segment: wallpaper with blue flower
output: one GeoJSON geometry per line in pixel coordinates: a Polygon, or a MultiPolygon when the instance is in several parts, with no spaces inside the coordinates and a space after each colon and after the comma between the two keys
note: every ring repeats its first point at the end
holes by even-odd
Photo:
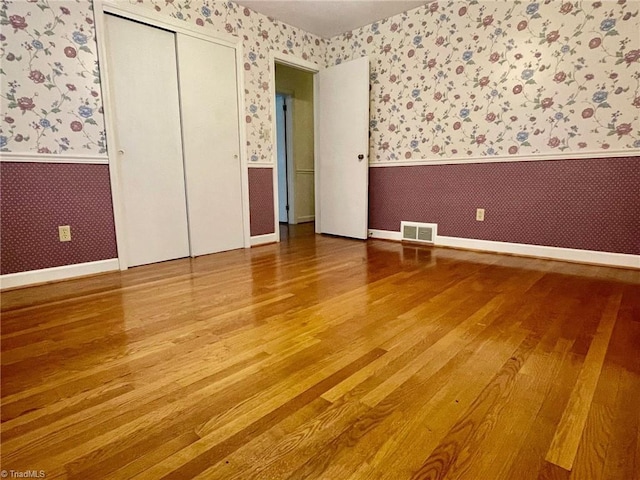
{"type": "MultiPolygon", "coordinates": [[[[333,38],[327,41],[233,3],[204,0],[121,0],[202,27],[241,37],[244,48],[245,94],[248,160],[270,162],[272,158],[269,50],[276,50],[318,63],[332,65],[368,54],[371,59],[371,158],[372,162],[495,155],[515,155],[640,149],[640,25],[639,0],[581,1],[463,1],[435,2],[333,38]]],[[[0,142],[1,151],[103,154],[106,150],[91,0],[0,0],[1,91],[0,142]]]]}
{"type": "Polygon", "coordinates": [[[2,111],[0,118],[0,150],[45,153],[69,153],[102,154],[106,152],[105,134],[94,33],[94,20],[91,4],[85,1],[60,0],[56,1],[41,0],[19,1],[2,0],[0,4],[0,52],[2,87],[0,94],[2,111]]]}
{"type": "MultiPolygon", "coordinates": [[[[33,2],[2,0],[2,110],[6,113],[1,122],[1,150],[58,153],[83,150],[95,154],[105,152],[104,127],[94,34],[92,4],[90,0],[67,1],[37,0],[33,2]]],[[[210,29],[240,37],[244,47],[245,100],[246,110],[243,116],[247,126],[247,145],[249,161],[272,162],[271,127],[272,100],[269,96],[270,80],[269,51],[275,50],[324,65],[325,40],[230,2],[191,0],[120,0],[125,3],[190,23],[199,28],[210,29]]]]}
{"type": "Polygon", "coordinates": [[[371,61],[371,162],[380,162],[504,155],[553,154],[640,149],[640,21],[638,0],[590,1],[472,1],[435,2],[331,39],[327,54],[329,66],[367,55],[371,61]]]}

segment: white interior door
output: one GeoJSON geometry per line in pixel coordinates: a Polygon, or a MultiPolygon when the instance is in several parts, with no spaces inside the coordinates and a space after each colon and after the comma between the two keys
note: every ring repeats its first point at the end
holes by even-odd
{"type": "Polygon", "coordinates": [[[361,239],[367,239],[368,215],[368,139],[369,117],[369,59],[365,57],[320,71],[317,75],[318,85],[318,160],[317,180],[320,222],[317,229],[319,232],[361,239]]]}
{"type": "Polygon", "coordinates": [[[191,255],[196,256],[244,247],[244,241],[239,130],[239,125],[235,49],[178,33],[177,39],[184,160],[187,189],[187,201],[191,247],[191,255]]]}
{"type": "Polygon", "coordinates": [[[113,97],[117,144],[112,148],[118,152],[124,208],[127,262],[129,267],[189,256],[189,248],[182,149],[175,41],[173,33],[110,15],[105,16],[109,61],[109,76],[113,97]]]}

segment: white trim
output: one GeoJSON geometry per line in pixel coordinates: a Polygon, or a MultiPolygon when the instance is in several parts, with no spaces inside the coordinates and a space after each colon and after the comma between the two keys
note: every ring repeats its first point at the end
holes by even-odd
{"type": "Polygon", "coordinates": [[[368,229],[368,237],[370,238],[387,240],[398,241],[398,242],[402,241],[402,235],[400,231],[392,231],[372,229],[368,229]]]}
{"type": "Polygon", "coordinates": [[[238,104],[238,120],[239,142],[239,149],[241,169],[241,179],[242,201],[244,240],[244,248],[251,248],[250,222],[250,205],[248,171],[247,132],[245,118],[245,94],[244,96],[245,83],[243,63],[244,52],[242,43],[238,42],[235,46],[236,64],[236,84],[238,104]]]}
{"type": "MultiPolygon", "coordinates": [[[[278,51],[271,51],[270,54],[271,66],[274,61],[280,64],[313,73],[317,73],[321,68],[318,64],[289,54],[278,51]]],[[[273,73],[275,79],[275,70],[273,73]]],[[[274,84],[274,90],[275,88],[275,82],[274,84]]]]}
{"type": "Polygon", "coordinates": [[[305,216],[301,216],[296,219],[296,223],[301,223],[310,222],[315,220],[315,215],[309,215],[305,216]]]}
{"type": "Polygon", "coordinates": [[[436,245],[443,246],[521,255],[584,263],[633,268],[640,269],[640,256],[636,255],[556,247],[514,243],[471,239],[455,237],[438,236],[436,245]]]}
{"type": "Polygon", "coordinates": [[[276,233],[272,233],[268,234],[260,235],[251,237],[251,246],[256,246],[271,243],[275,243],[279,241],[277,237],[276,233]]]}
{"type": "Polygon", "coordinates": [[[312,169],[297,169],[296,172],[298,174],[309,174],[313,175],[315,171],[312,169]]]}
{"type": "MultiPolygon", "coordinates": [[[[273,203],[273,212],[275,242],[280,242],[279,219],[279,195],[278,170],[276,165],[271,169],[272,173],[272,181],[273,203]]],[[[275,143],[272,147],[274,151],[278,151],[275,143]]],[[[275,100],[275,95],[272,99],[275,100]]]]}
{"type": "MultiPolygon", "coordinates": [[[[435,246],[440,246],[518,255],[591,264],[640,269],[640,255],[625,254],[617,253],[536,245],[505,242],[483,240],[437,235],[435,246]]],[[[369,237],[390,240],[401,241],[401,232],[369,229],[369,237]]]]}
{"type": "Polygon", "coordinates": [[[273,164],[269,162],[249,162],[248,164],[248,168],[274,168],[273,164]]]}
{"type": "Polygon", "coordinates": [[[420,159],[404,161],[374,161],[369,164],[370,167],[390,167],[413,166],[429,165],[458,164],[499,163],[522,162],[560,160],[577,160],[582,159],[605,158],[633,157],[640,156],[640,149],[633,149],[631,150],[611,150],[591,152],[575,152],[558,154],[554,153],[550,153],[513,156],[506,155],[484,156],[480,156],[457,158],[427,159],[420,159]]]}
{"type": "Polygon", "coordinates": [[[0,162],[40,163],[56,163],[79,164],[109,164],[108,155],[89,155],[67,154],[48,154],[24,152],[2,152],[0,155],[0,162]]]}
{"type": "Polygon", "coordinates": [[[279,198],[277,158],[277,121],[276,88],[275,84],[276,80],[275,70],[276,56],[275,52],[269,51],[270,80],[269,85],[269,97],[272,104],[272,111],[271,116],[272,120],[271,127],[271,135],[272,157],[271,163],[273,170],[272,169],[273,194],[274,230],[276,242],[280,242],[279,221],[279,198]]]}
{"type": "MultiPolygon", "coordinates": [[[[314,74],[314,90],[313,94],[314,104],[314,172],[319,171],[319,134],[318,136],[319,128],[319,112],[320,108],[319,97],[319,85],[318,76],[314,74]]],[[[320,222],[321,218],[320,199],[320,175],[314,175],[314,195],[315,217],[315,234],[321,234],[320,222]]]]}
{"type": "Polygon", "coordinates": [[[84,263],[43,269],[3,275],[0,276],[0,288],[5,289],[56,281],[118,270],[119,266],[118,259],[104,260],[84,263]]]}
{"type": "Polygon", "coordinates": [[[121,169],[117,153],[116,122],[115,117],[111,114],[114,110],[114,103],[111,93],[111,84],[109,76],[105,16],[102,0],[94,0],[95,33],[97,46],[97,52],[103,105],[103,109],[109,166],[115,232],[120,270],[128,269],[128,256],[124,203],[121,181],[121,169]]]}
{"type": "MultiPolygon", "coordinates": [[[[287,215],[289,224],[297,224],[296,205],[296,181],[295,162],[293,146],[294,140],[294,122],[293,120],[294,108],[293,96],[285,94],[284,99],[286,108],[285,115],[285,130],[288,134],[287,137],[288,141],[284,144],[287,150],[286,160],[287,164],[286,173],[288,173],[286,180],[289,197],[288,199],[289,209],[287,215]]],[[[279,204],[278,211],[279,213],[279,204]]]]}

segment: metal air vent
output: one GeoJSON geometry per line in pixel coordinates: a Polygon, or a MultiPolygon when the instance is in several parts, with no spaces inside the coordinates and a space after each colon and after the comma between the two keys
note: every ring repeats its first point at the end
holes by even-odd
{"type": "Polygon", "coordinates": [[[435,241],[437,234],[437,224],[422,223],[403,221],[401,223],[402,241],[409,241],[433,244],[435,241]]]}

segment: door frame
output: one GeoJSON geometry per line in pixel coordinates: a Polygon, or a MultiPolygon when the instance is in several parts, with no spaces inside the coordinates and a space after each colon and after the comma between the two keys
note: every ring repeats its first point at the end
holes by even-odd
{"type": "Polygon", "coordinates": [[[126,238],[124,198],[122,191],[122,171],[118,153],[114,149],[117,144],[115,124],[113,93],[110,82],[105,23],[105,14],[113,14],[123,18],[229,47],[235,50],[238,108],[239,149],[240,159],[244,244],[244,248],[250,248],[251,244],[250,236],[248,174],[246,140],[246,126],[243,121],[245,109],[244,91],[243,48],[240,38],[220,32],[193,26],[185,22],[133,5],[125,4],[116,0],[94,0],[96,41],[103,101],[109,171],[110,175],[112,200],[119,266],[120,270],[126,270],[129,264],[126,246],[126,238]]]}
{"type": "MultiPolygon", "coordinates": [[[[318,145],[317,141],[318,123],[318,107],[319,107],[317,74],[321,69],[320,65],[295,56],[277,51],[271,51],[269,55],[269,63],[271,71],[270,80],[270,97],[273,103],[272,110],[272,122],[271,133],[273,149],[272,162],[273,171],[274,199],[274,221],[275,241],[279,243],[280,239],[278,213],[279,202],[278,195],[278,172],[276,126],[276,105],[275,98],[276,94],[275,79],[275,65],[276,63],[308,72],[313,74],[313,87],[314,99],[313,103],[314,115],[314,189],[315,211],[315,232],[320,234],[319,227],[320,212],[318,194],[319,190],[318,159],[318,145]]],[[[255,165],[263,167],[265,165],[255,165]]]]}

